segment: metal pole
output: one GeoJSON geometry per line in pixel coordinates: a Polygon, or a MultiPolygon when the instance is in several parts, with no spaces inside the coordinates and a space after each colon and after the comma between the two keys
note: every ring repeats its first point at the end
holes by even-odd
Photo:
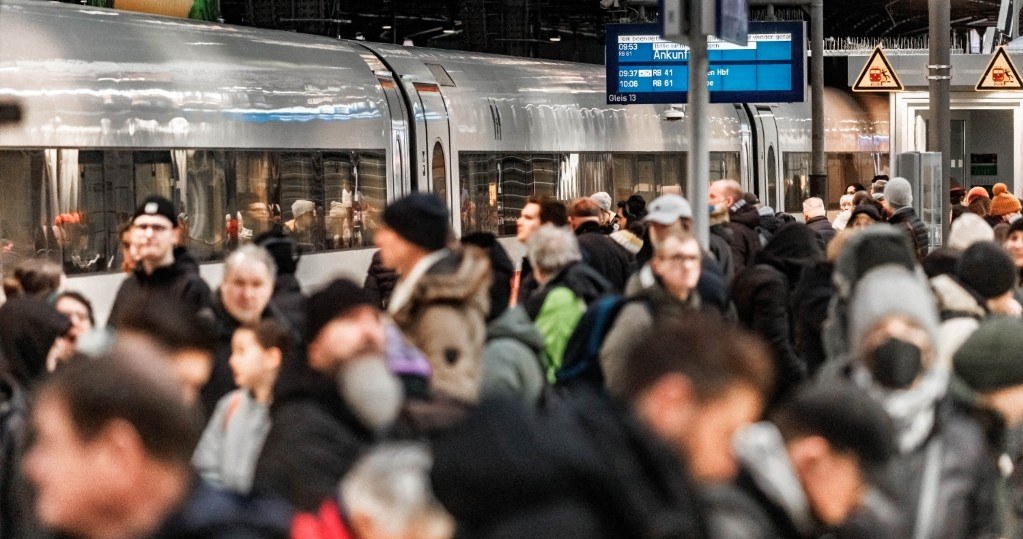
{"type": "MultiPolygon", "coordinates": [[[[951,187],[950,180],[950,81],[951,77],[950,58],[950,0],[929,0],[929,30],[930,38],[928,74],[929,89],[930,121],[928,128],[928,151],[941,152],[941,178],[939,195],[940,199],[942,245],[949,232],[951,210],[948,195],[951,187]]],[[[916,195],[922,196],[923,192],[916,195]]]]}
{"type": "Polygon", "coordinates": [[[707,85],[707,76],[709,65],[707,50],[707,35],[703,30],[705,16],[713,17],[713,11],[705,15],[701,1],[690,1],[689,58],[688,89],[688,103],[686,108],[687,132],[689,144],[689,157],[687,165],[687,187],[686,192],[692,205],[694,230],[700,244],[706,249],[709,244],[708,182],[709,178],[708,127],[708,115],[709,91],[707,85]]]}
{"type": "Polygon", "coordinates": [[[822,198],[827,203],[829,199],[825,150],[824,145],[824,61],[823,0],[812,0],[810,4],[811,44],[811,129],[811,155],[812,163],[810,179],[811,185],[811,194],[822,198]]]}

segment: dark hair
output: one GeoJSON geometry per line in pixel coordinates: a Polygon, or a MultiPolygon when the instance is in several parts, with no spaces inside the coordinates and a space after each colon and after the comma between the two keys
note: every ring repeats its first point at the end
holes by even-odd
{"type": "Polygon", "coordinates": [[[74,300],[85,306],[88,313],[88,317],[90,322],[90,325],[95,326],[93,307],[90,301],[85,296],[78,292],[74,291],[66,291],[59,294],[54,301],[54,306],[61,299],[66,297],[74,300]]]}
{"type": "Polygon", "coordinates": [[[147,452],[152,458],[188,467],[202,428],[202,418],[197,409],[185,403],[176,377],[168,362],[147,354],[128,354],[124,350],[94,359],[83,356],[76,356],[42,383],[37,393],[39,402],[54,399],[66,408],[77,435],[85,441],[94,440],[111,421],[123,420],[134,428],[147,452]]]}
{"type": "Polygon", "coordinates": [[[990,212],[992,201],[990,198],[977,196],[971,201],[968,207],[969,211],[983,217],[987,216],[990,212]]]}
{"type": "Polygon", "coordinates": [[[850,184],[846,187],[847,190],[850,186],[854,187],[854,192],[865,191],[865,187],[860,183],[859,182],[855,182],[850,184]]]}
{"type": "Polygon", "coordinates": [[[822,436],[836,451],[855,454],[860,462],[869,466],[876,466],[885,463],[895,452],[894,428],[888,415],[880,405],[862,390],[848,383],[836,381],[827,383],[818,383],[806,386],[795,393],[791,399],[780,405],[771,418],[786,441],[809,436],[822,436]]]}
{"type": "Polygon", "coordinates": [[[23,293],[30,296],[46,297],[59,289],[63,270],[61,265],[51,260],[39,258],[25,260],[18,264],[14,271],[13,276],[18,282],[23,293]]]}
{"type": "Polygon", "coordinates": [[[567,225],[567,208],[563,203],[547,195],[533,195],[527,199],[527,204],[537,204],[540,208],[539,216],[542,224],[553,224],[558,227],[567,225]]]}
{"type": "Polygon", "coordinates": [[[253,325],[242,326],[238,329],[246,329],[253,332],[260,347],[266,350],[273,348],[278,348],[283,356],[290,354],[295,342],[293,333],[288,326],[272,318],[267,318],[253,325]]]}
{"type": "Polygon", "coordinates": [[[145,295],[129,300],[126,307],[119,312],[118,319],[113,321],[113,326],[119,331],[132,331],[140,333],[152,339],[155,343],[171,353],[193,350],[199,350],[211,353],[216,345],[216,336],[212,329],[216,323],[212,320],[212,313],[196,314],[193,309],[182,301],[163,295],[158,309],[154,309],[145,295]]]}
{"type": "Polygon", "coordinates": [[[623,395],[628,400],[634,399],[664,376],[671,373],[680,373],[690,380],[700,400],[706,400],[719,396],[739,383],[749,385],[766,398],[773,390],[775,372],[768,350],[768,345],[755,335],[716,317],[702,314],[690,314],[685,316],[658,321],[647,334],[647,338],[629,354],[624,372],[623,395]]]}

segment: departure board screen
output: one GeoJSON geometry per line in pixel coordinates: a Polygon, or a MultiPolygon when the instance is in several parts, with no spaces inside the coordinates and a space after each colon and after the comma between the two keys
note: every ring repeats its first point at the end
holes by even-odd
{"type": "MultiPolygon", "coordinates": [[[[766,102],[802,102],[806,87],[804,22],[749,22],[748,41],[745,46],[732,44],[712,37],[708,38],[708,53],[709,67],[707,81],[711,103],[766,102]]],[[[686,102],[689,82],[689,47],[661,39],[658,24],[623,24],[606,26],[607,104],[669,104],[686,102]]]]}

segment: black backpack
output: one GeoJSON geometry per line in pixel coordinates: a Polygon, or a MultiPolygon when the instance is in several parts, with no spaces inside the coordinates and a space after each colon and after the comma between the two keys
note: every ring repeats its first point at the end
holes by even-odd
{"type": "Polygon", "coordinates": [[[576,326],[567,343],[561,366],[555,374],[555,388],[564,388],[581,383],[598,388],[603,388],[604,380],[599,357],[603,342],[623,307],[630,302],[639,300],[646,301],[639,298],[628,298],[618,295],[610,295],[599,298],[590,305],[576,326]]]}

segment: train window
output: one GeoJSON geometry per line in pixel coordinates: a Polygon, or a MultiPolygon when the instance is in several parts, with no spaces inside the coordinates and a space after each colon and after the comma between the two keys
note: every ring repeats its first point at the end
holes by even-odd
{"type": "Polygon", "coordinates": [[[0,175],[11,189],[0,201],[0,239],[3,246],[0,270],[8,273],[19,260],[40,255],[61,263],[68,274],[119,269],[118,229],[129,221],[139,201],[154,193],[170,198],[179,207],[181,229],[192,257],[199,261],[218,260],[238,244],[249,241],[263,232],[288,226],[307,250],[371,246],[378,215],[387,198],[384,151],[336,152],[303,151],[139,150],[38,149],[0,151],[0,175]]]}
{"type": "Polygon", "coordinates": [[[865,152],[830,152],[826,154],[829,196],[827,201],[832,207],[837,207],[840,197],[847,185],[858,182],[868,186],[871,179],[875,174],[886,173],[889,169],[888,152],[865,152]]]}
{"type": "Polygon", "coordinates": [[[709,161],[710,159],[709,181],[715,181],[721,179],[734,179],[741,182],[740,161],[740,156],[739,152],[710,152],[709,161]]]}
{"type": "MultiPolygon", "coordinates": [[[[476,154],[465,152],[459,152],[459,173],[461,189],[460,196],[460,217],[462,233],[484,231],[499,234],[504,233],[501,220],[501,187],[499,181],[499,158],[492,154],[476,154]]],[[[514,227],[514,218],[510,223],[514,227]]]]}
{"type": "Polygon", "coordinates": [[[648,201],[662,194],[682,194],[682,188],[686,180],[686,163],[687,155],[683,152],[665,154],[613,154],[613,195],[616,200],[623,200],[634,194],[642,196],[648,201]]]}
{"type": "Polygon", "coordinates": [[[441,142],[437,141],[434,145],[432,159],[431,183],[433,193],[444,201],[445,205],[449,205],[447,194],[447,180],[445,158],[445,153],[441,142]]]}
{"type": "Polygon", "coordinates": [[[802,201],[810,197],[809,175],[811,154],[807,152],[784,152],[783,159],[784,187],[783,191],[784,199],[783,211],[791,213],[802,213],[802,201]]]}
{"type": "Polygon", "coordinates": [[[601,191],[612,193],[614,188],[612,180],[613,170],[613,160],[611,154],[605,153],[573,153],[562,156],[560,179],[556,198],[567,200],[579,197],[585,197],[601,191]]]}
{"type": "Polygon", "coordinates": [[[767,206],[774,208],[778,206],[778,165],[775,147],[771,145],[768,146],[766,169],[767,181],[765,202],[767,206]]]}

